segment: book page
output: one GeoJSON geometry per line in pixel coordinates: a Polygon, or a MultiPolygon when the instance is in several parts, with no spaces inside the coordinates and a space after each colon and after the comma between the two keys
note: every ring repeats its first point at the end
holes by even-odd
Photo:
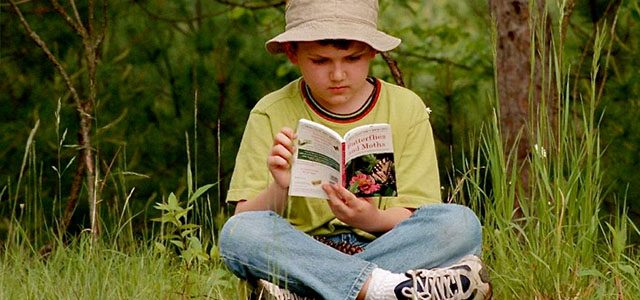
{"type": "Polygon", "coordinates": [[[395,163],[393,150],[392,133],[391,128],[389,124],[372,124],[353,129],[345,135],[346,147],[346,166],[345,170],[346,174],[346,188],[359,197],[393,196],[397,196],[397,192],[395,172],[395,163]]]}
{"type": "Polygon", "coordinates": [[[322,190],[321,185],[325,183],[330,183],[334,184],[340,182],[341,147],[342,143],[341,137],[337,133],[326,127],[320,124],[315,123],[302,119],[299,123],[297,133],[296,149],[292,168],[289,195],[296,196],[306,196],[327,199],[326,193],[322,190]]]}

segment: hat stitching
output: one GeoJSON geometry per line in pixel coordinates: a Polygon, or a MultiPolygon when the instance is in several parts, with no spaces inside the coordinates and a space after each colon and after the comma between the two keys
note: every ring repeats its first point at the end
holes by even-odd
{"type": "Polygon", "coordinates": [[[353,20],[357,22],[343,20],[333,17],[331,18],[314,19],[308,21],[302,22],[293,27],[285,29],[288,31],[293,30],[297,28],[306,28],[310,27],[313,23],[326,24],[330,24],[324,27],[335,27],[336,23],[341,25],[345,25],[354,24],[364,25],[370,29],[377,30],[376,26],[372,26],[372,23],[357,19],[353,20]],[[327,21],[331,21],[333,23],[327,23],[327,21]]]}

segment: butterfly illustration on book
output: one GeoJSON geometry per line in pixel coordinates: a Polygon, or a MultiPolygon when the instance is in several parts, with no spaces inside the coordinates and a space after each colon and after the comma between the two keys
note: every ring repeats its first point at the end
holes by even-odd
{"type": "Polygon", "coordinates": [[[303,146],[309,144],[311,144],[311,140],[298,140],[298,146],[303,146]]]}
{"type": "Polygon", "coordinates": [[[393,161],[387,158],[383,158],[377,162],[373,169],[373,171],[371,175],[377,182],[385,184],[390,184],[395,182],[394,173],[393,171],[394,165],[393,161]]]}

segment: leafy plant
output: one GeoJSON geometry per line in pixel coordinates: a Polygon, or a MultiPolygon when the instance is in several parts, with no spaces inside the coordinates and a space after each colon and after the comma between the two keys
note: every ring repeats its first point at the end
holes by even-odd
{"type": "Polygon", "coordinates": [[[194,263],[200,263],[208,261],[214,255],[215,247],[211,247],[210,253],[207,253],[206,247],[201,241],[200,236],[201,226],[196,224],[190,223],[188,218],[189,212],[193,209],[195,200],[216,184],[208,184],[197,189],[194,193],[190,195],[184,206],[180,202],[173,192],[170,194],[166,202],[160,203],[156,203],[154,207],[162,212],[162,217],[151,219],[154,221],[162,223],[162,234],[159,241],[155,241],[155,246],[158,251],[165,254],[171,250],[179,254],[188,270],[194,263]]]}

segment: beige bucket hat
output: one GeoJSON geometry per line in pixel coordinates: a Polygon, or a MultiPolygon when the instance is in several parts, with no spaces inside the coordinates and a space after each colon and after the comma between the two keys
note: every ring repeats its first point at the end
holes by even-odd
{"type": "Polygon", "coordinates": [[[360,41],[366,43],[376,50],[381,52],[388,51],[398,46],[402,40],[377,30],[378,8],[378,0],[287,0],[285,16],[286,27],[284,32],[265,43],[267,50],[273,54],[284,52],[282,43],[296,41],[315,41],[329,39],[343,39],[360,41]]]}

